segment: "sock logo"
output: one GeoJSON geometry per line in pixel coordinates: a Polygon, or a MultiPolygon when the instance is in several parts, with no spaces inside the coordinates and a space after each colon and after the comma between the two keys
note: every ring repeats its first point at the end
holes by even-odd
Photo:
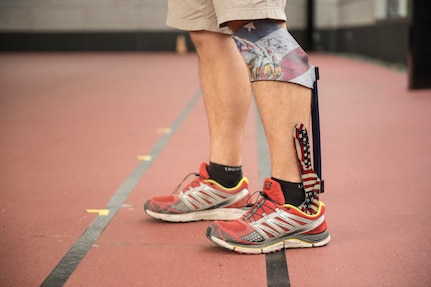
{"type": "Polygon", "coordinates": [[[225,171],[228,172],[236,172],[241,171],[241,167],[231,167],[225,166],[225,171]]]}

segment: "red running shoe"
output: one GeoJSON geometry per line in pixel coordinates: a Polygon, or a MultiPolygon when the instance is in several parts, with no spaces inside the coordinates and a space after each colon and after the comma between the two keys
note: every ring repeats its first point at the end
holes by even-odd
{"type": "Polygon", "coordinates": [[[264,185],[264,189],[260,197],[252,208],[240,219],[233,221],[217,221],[208,227],[206,234],[209,239],[220,246],[240,253],[251,254],[269,253],[288,248],[318,247],[326,245],[330,241],[330,237],[327,227],[324,215],[325,211],[325,206],[320,200],[317,204],[315,213],[311,214],[305,212],[298,208],[288,204],[284,204],[284,197],[279,183],[270,179],[266,179],[264,185]]]}
{"type": "Polygon", "coordinates": [[[146,213],[150,216],[157,219],[173,222],[185,222],[205,220],[232,220],[240,218],[249,209],[245,206],[250,195],[248,188],[248,181],[245,177],[233,188],[226,188],[222,186],[215,181],[210,179],[207,170],[207,163],[202,163],[198,174],[193,174],[197,177],[183,189],[170,195],[164,196],[156,196],[147,201],[144,206],[146,213]]]}

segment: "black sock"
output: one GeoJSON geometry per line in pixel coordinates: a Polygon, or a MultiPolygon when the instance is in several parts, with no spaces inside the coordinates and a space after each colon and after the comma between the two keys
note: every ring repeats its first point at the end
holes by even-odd
{"type": "Polygon", "coordinates": [[[218,183],[227,188],[231,188],[236,186],[243,177],[242,172],[242,166],[227,166],[214,163],[210,162],[207,169],[209,175],[211,179],[216,181],[218,183]]]}
{"type": "Polygon", "coordinates": [[[271,178],[279,183],[280,183],[281,187],[285,200],[285,204],[290,204],[295,206],[299,206],[301,204],[305,201],[305,192],[304,187],[302,183],[294,183],[282,180],[275,178],[271,178]]]}

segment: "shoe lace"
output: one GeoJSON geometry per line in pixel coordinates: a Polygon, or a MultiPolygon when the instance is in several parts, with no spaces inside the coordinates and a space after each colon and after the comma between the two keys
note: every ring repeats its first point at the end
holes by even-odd
{"type": "Polygon", "coordinates": [[[199,173],[194,172],[190,172],[192,173],[187,174],[183,179],[173,191],[172,194],[177,194],[183,191],[187,188],[192,188],[197,186],[201,183],[200,182],[204,180],[205,179],[201,177],[199,173]],[[196,176],[197,177],[181,190],[180,189],[184,182],[192,175],[196,176]]]}
{"type": "Polygon", "coordinates": [[[249,196],[246,201],[245,206],[246,207],[253,207],[258,199],[259,199],[259,195],[252,203],[251,201],[256,194],[261,193],[261,191],[256,191],[254,192],[250,195],[249,196]]]}
{"type": "MultiPolygon", "coordinates": [[[[264,205],[267,200],[277,205],[283,205],[283,204],[276,201],[271,198],[265,193],[262,191],[256,191],[251,195],[247,201],[247,206],[250,206],[249,201],[254,195],[254,194],[259,193],[259,194],[254,204],[252,204],[250,209],[249,209],[247,213],[244,214],[242,218],[244,221],[248,220],[253,222],[257,220],[263,216],[262,213],[257,212],[264,206],[264,205]]],[[[267,205],[264,207],[272,211],[276,211],[275,210],[272,206],[267,205]]]]}

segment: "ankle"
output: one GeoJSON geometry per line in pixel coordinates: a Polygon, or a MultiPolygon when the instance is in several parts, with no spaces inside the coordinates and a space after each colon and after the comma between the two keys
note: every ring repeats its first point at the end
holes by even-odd
{"type": "Polygon", "coordinates": [[[272,177],[272,179],[280,184],[285,200],[285,204],[290,204],[296,206],[300,206],[305,200],[305,191],[302,182],[300,182],[296,183],[282,180],[275,178],[272,177]]]}
{"type": "Polygon", "coordinates": [[[222,165],[212,162],[210,162],[207,168],[208,173],[210,178],[223,186],[227,188],[231,188],[236,186],[241,180],[243,176],[242,171],[242,166],[232,166],[222,165]]]}

